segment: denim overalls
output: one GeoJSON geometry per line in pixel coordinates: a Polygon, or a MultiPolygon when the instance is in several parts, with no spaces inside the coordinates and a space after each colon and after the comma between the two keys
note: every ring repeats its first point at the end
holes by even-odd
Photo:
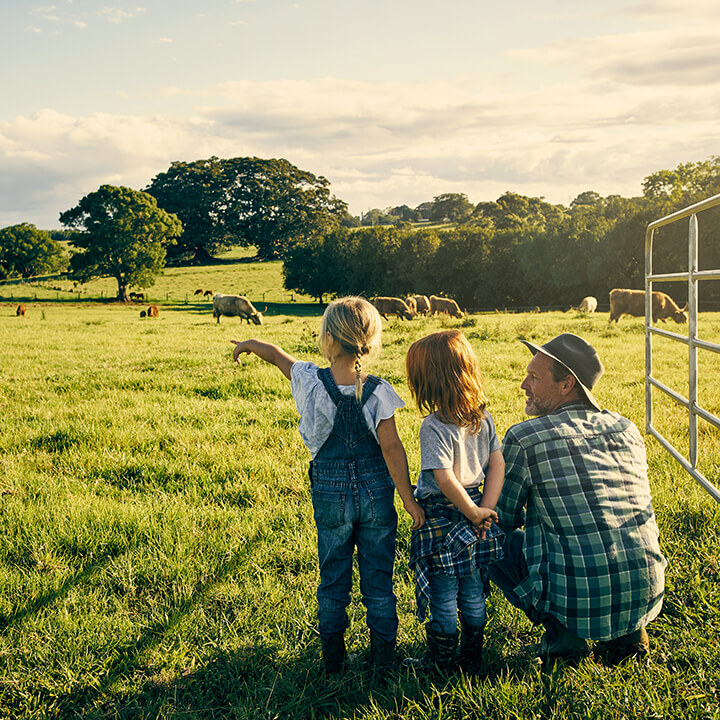
{"type": "Polygon", "coordinates": [[[320,636],[327,639],[350,626],[346,610],[351,598],[353,553],[357,546],[362,601],[366,608],[368,628],[388,642],[394,641],[397,633],[398,621],[392,581],[395,550],[397,516],[394,506],[394,486],[378,443],[368,427],[361,409],[381,381],[376,376],[367,376],[360,402],[352,395],[344,395],[338,388],[329,368],[318,369],[318,376],[336,406],[336,413],[332,431],[310,465],[311,492],[318,537],[320,583],[317,593],[320,636]]]}

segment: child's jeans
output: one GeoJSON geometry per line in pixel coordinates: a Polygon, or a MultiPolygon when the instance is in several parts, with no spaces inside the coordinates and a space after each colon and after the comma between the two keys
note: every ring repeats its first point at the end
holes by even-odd
{"type": "Polygon", "coordinates": [[[398,625],[395,596],[393,590],[393,573],[397,520],[394,504],[394,487],[385,470],[353,481],[314,477],[311,487],[315,521],[317,526],[320,573],[320,584],[317,590],[319,627],[321,637],[327,638],[350,626],[346,610],[351,598],[354,547],[357,547],[361,597],[367,612],[367,626],[387,642],[395,641],[398,625]]]}
{"type": "Polygon", "coordinates": [[[464,623],[471,626],[483,626],[486,620],[485,599],[485,579],[487,575],[487,568],[480,568],[471,575],[459,578],[448,574],[433,573],[429,576],[430,590],[430,622],[437,623],[443,633],[452,634],[457,632],[458,609],[460,612],[464,623]]]}

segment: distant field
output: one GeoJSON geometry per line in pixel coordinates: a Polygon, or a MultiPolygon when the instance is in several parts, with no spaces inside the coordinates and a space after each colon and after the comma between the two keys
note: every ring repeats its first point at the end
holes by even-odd
{"type": "MultiPolygon", "coordinates": [[[[308,456],[297,432],[297,416],[287,383],[275,369],[252,357],[233,365],[230,340],[258,336],[276,342],[301,359],[318,359],[314,336],[319,327],[320,307],[295,314],[289,300],[270,305],[264,327],[249,326],[232,317],[215,324],[208,303],[162,302],[163,293],[185,293],[198,288],[258,295],[280,292],[278,263],[242,264],[167,271],[150,295],[160,301],[159,319],[139,319],[140,306],[33,300],[24,319],[15,317],[15,302],[0,303],[0,628],[0,718],[90,717],[175,718],[524,718],[720,718],[720,514],[717,504],[650,438],[647,443],[654,503],[669,564],[665,610],[650,628],[654,658],[649,668],[608,668],[590,661],[545,674],[521,661],[519,647],[540,635],[495,592],[490,601],[486,678],[432,682],[403,670],[378,680],[356,668],[343,681],[325,679],[320,672],[315,621],[317,574],[313,523],[306,476],[308,456]]],[[[628,416],[644,430],[643,321],[624,318],[617,327],[608,327],[607,314],[585,317],[561,313],[480,314],[459,321],[440,318],[385,322],[383,351],[370,368],[393,383],[407,404],[396,417],[413,473],[419,468],[418,415],[404,380],[404,356],[411,341],[441,327],[461,327],[479,354],[499,434],[524,417],[520,384],[529,355],[519,338],[543,342],[563,330],[579,333],[596,345],[607,368],[596,394],[601,403],[628,416]]],[[[409,521],[401,517],[396,578],[401,623],[399,656],[423,652],[422,630],[414,616],[413,584],[408,571],[409,521]]],[[[655,374],[680,392],[687,391],[687,352],[659,342],[655,374]]],[[[720,412],[716,356],[701,356],[701,402],[710,412],[720,412]]],[[[720,440],[715,430],[701,431],[702,470],[717,481],[720,476],[720,440]]],[[[658,415],[661,429],[680,445],[685,442],[686,413],[668,404],[658,415]]],[[[362,656],[368,646],[361,604],[354,603],[349,641],[362,656]]],[[[720,314],[701,315],[701,335],[720,343],[720,314]]]]}

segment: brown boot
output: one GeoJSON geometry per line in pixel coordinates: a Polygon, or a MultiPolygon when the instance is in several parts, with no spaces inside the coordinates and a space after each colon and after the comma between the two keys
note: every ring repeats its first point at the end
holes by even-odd
{"type": "Polygon", "coordinates": [[[628,658],[634,658],[642,662],[647,662],[649,659],[650,648],[649,643],[649,638],[645,627],[633,632],[609,641],[599,642],[594,649],[594,656],[600,658],[608,665],[614,665],[619,663],[628,658]]]}

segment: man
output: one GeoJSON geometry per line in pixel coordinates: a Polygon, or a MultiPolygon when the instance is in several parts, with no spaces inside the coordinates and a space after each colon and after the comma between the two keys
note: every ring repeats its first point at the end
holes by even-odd
{"type": "Polygon", "coordinates": [[[496,508],[501,526],[506,532],[505,558],[491,567],[491,578],[512,604],[524,611],[531,621],[542,624],[546,630],[534,655],[542,662],[580,657],[588,652],[587,639],[603,641],[596,649],[612,663],[630,656],[648,656],[649,642],[645,626],[659,614],[662,604],[666,561],[660,551],[657,526],[651,502],[644,442],[634,423],[616,413],[601,409],[590,391],[604,371],[596,350],[580,337],[566,332],[541,346],[523,341],[533,354],[521,387],[527,395],[525,413],[535,417],[510,427],[501,445],[506,463],[506,479],[496,508]]]}

